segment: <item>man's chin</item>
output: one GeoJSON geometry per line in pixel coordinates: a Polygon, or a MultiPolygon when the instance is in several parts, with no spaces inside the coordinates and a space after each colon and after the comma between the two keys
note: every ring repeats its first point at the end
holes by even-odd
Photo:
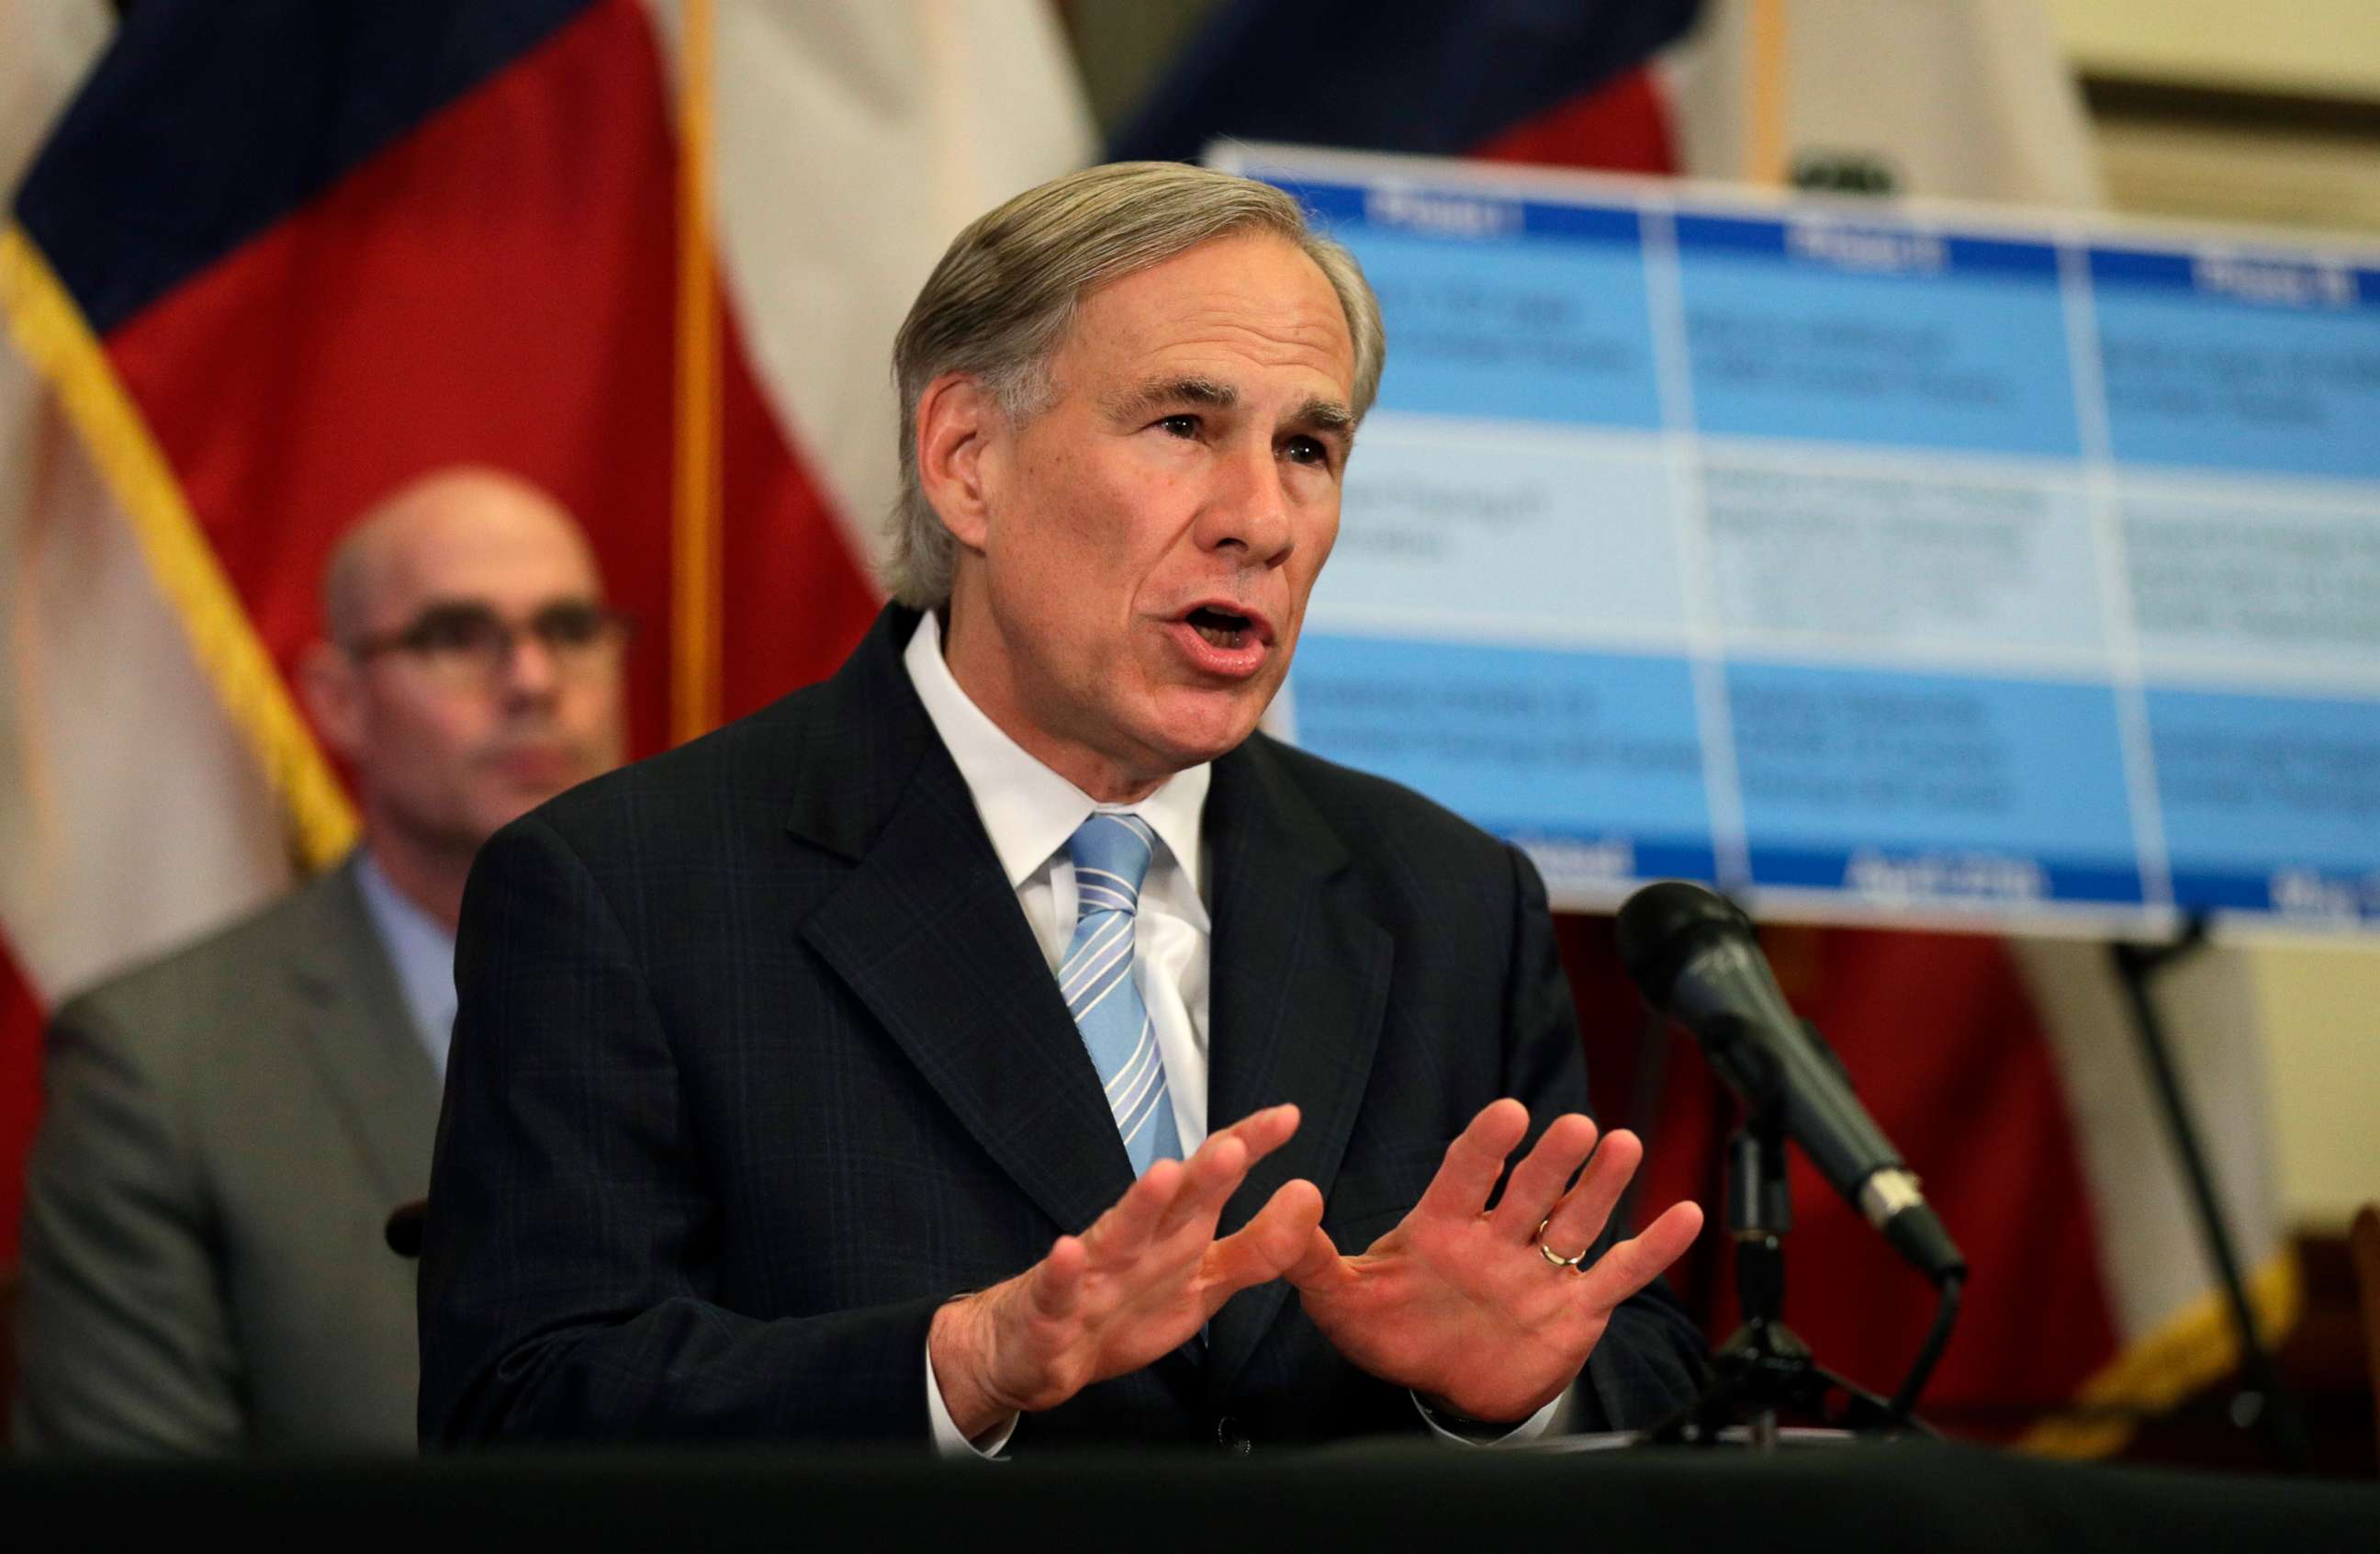
{"type": "Polygon", "coordinates": [[[1164,752],[1172,768],[1178,771],[1216,760],[1242,745],[1255,730],[1271,694],[1269,686],[1259,696],[1251,687],[1222,694],[1204,691],[1183,693],[1168,699],[1162,710],[1161,728],[1153,743],[1164,752]]]}
{"type": "Polygon", "coordinates": [[[561,782],[507,783],[475,807],[475,819],[485,827],[485,834],[489,835],[577,785],[580,778],[561,782]]]}

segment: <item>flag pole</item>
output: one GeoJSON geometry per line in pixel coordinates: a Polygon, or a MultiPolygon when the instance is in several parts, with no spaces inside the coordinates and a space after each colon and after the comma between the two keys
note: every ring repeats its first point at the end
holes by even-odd
{"type": "Polygon", "coordinates": [[[1747,73],[1744,177],[1748,183],[1779,188],[1787,182],[1789,67],[1787,54],[1788,21],[1785,0],[1751,0],[1750,68],[1747,73]]]}
{"type": "Polygon", "coordinates": [[[716,726],[721,718],[722,613],[722,479],[719,301],[713,279],[714,15],[712,0],[683,0],[679,152],[674,467],[673,511],[673,601],[670,729],[672,743],[682,743],[716,726]]]}

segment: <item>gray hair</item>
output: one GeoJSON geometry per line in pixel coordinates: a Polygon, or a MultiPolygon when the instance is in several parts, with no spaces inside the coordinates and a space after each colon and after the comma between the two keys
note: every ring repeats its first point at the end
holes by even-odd
{"type": "Polygon", "coordinates": [[[1253,231],[1272,233],[1296,245],[1320,270],[1342,304],[1354,351],[1352,412],[1360,422],[1376,396],[1386,350],[1378,304],[1352,253],[1310,227],[1297,200],[1273,185],[1180,163],[1137,162],[1093,166],[1031,188],[976,220],[956,237],[920,292],[895,339],[892,366],[900,409],[900,493],[893,511],[884,582],[896,600],[922,610],[940,607],[951,593],[957,545],[921,490],[916,447],[917,402],[928,385],[947,373],[974,377],[1006,417],[1018,421],[1046,408],[1056,389],[1049,370],[1082,300],[1098,288],[1168,261],[1209,239],[1253,231]]]}

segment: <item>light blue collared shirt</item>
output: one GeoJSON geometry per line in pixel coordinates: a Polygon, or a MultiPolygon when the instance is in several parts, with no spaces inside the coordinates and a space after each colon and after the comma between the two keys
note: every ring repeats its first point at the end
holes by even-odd
{"type": "Polygon", "coordinates": [[[455,938],[438,921],[399,892],[367,851],[358,854],[356,873],[358,885],[379,938],[393,965],[413,1026],[443,1082],[457,1002],[454,975],[455,938]]]}

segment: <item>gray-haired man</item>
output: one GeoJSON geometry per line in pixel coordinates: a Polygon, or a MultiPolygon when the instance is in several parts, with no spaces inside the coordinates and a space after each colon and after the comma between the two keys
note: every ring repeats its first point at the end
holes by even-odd
{"type": "Polygon", "coordinates": [[[456,1057],[432,1188],[423,1285],[424,1437],[811,1436],[931,1441],[953,1452],[1132,1438],[1248,1444],[1436,1427],[1478,1439],[1576,1422],[1636,1423],[1691,1392],[1700,1345],[1651,1281],[1698,1231],[1699,1210],[1673,1205],[1634,1239],[1606,1246],[1606,1220],[1641,1150],[1588,1122],[1576,1033],[1536,875],[1523,857],[1419,797],[1253,735],[1293,655],[1307,595],[1335,538],[1343,468],[1383,358],[1377,307],[1354,263],[1266,186],[1171,164],[1094,168],[1022,195],[962,233],[917,300],[895,349],[905,419],[892,608],[838,677],[698,744],[548,806],[492,843],[465,903],[456,1057]]]}

